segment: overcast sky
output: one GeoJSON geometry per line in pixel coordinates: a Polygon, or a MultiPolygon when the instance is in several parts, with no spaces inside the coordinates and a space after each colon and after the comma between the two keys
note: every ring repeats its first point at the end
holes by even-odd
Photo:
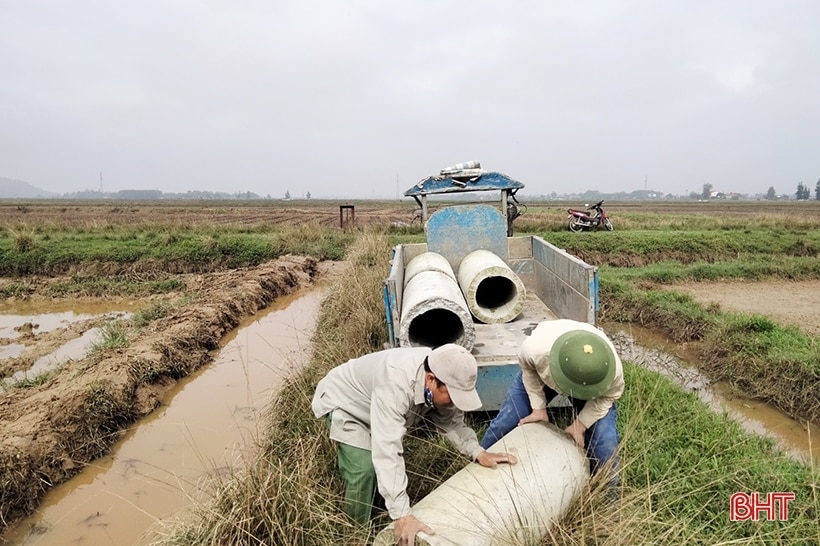
{"type": "Polygon", "coordinates": [[[485,170],[503,172],[527,185],[518,196],[598,189],[607,192],[647,189],[679,194],[702,190],[704,182],[723,192],[764,193],[772,185],[780,193],[794,194],[801,180],[813,191],[820,174],[820,3],[816,0],[636,0],[542,1],[233,0],[0,0],[0,175],[60,193],[99,188],[101,175],[105,192],[129,189],[235,191],[281,196],[395,198],[421,179],[455,163],[477,159],[485,170]]]}

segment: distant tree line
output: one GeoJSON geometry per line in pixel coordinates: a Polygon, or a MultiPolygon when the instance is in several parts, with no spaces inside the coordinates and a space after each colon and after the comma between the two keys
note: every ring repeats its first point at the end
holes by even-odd
{"type": "MultiPolygon", "coordinates": [[[[811,193],[809,187],[801,182],[798,185],[796,193],[796,200],[809,200],[811,197],[811,193]]],[[[815,199],[820,201],[820,179],[818,179],[815,188],[815,199]]]]}
{"type": "MultiPolygon", "coordinates": [[[[705,183],[700,194],[694,192],[690,193],[690,198],[695,199],[708,200],[713,197],[721,198],[726,196],[719,193],[714,195],[713,191],[713,187],[711,183],[705,183]]],[[[797,200],[807,200],[811,199],[811,191],[808,186],[800,182],[795,195],[797,200]]],[[[767,200],[776,200],[782,198],[787,198],[784,196],[779,196],[775,190],[774,186],[770,186],[764,197],[767,200]]],[[[814,191],[816,200],[820,200],[820,179],[818,179],[814,191]]]]}
{"type": "Polygon", "coordinates": [[[808,200],[810,196],[810,191],[802,182],[798,184],[797,190],[795,195],[797,200],[808,200]]]}
{"type": "Polygon", "coordinates": [[[245,200],[274,199],[269,195],[263,197],[253,192],[248,191],[231,193],[223,192],[197,191],[188,191],[184,193],[171,193],[158,190],[144,190],[133,189],[107,193],[91,190],[63,194],[62,198],[73,199],[105,199],[146,201],[147,200],[245,200]]]}

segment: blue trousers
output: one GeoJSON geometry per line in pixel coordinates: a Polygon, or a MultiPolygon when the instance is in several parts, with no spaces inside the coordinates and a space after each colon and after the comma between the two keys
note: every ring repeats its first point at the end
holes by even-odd
{"type": "MultiPolygon", "coordinates": [[[[593,475],[601,465],[612,459],[615,476],[614,485],[617,481],[619,436],[616,429],[616,409],[614,403],[607,414],[587,429],[585,433],[585,444],[587,456],[590,462],[590,471],[593,475]]],[[[532,411],[528,396],[524,387],[522,374],[520,370],[513,381],[500,410],[497,415],[491,422],[480,443],[482,448],[487,449],[516,427],[521,419],[529,415],[532,411]]],[[[573,398],[569,398],[576,414],[581,411],[586,401],[573,398]]],[[[559,394],[545,384],[544,391],[548,401],[559,394]]]]}

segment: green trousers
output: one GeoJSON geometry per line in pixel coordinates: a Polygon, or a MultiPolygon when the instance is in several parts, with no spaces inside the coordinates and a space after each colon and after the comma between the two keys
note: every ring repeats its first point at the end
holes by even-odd
{"type": "Polygon", "coordinates": [[[337,442],[338,460],[338,466],[341,476],[345,483],[345,511],[352,519],[364,526],[370,522],[375,493],[376,479],[375,469],[373,465],[371,451],[355,447],[342,443],[337,442]]]}
{"type": "MultiPolygon", "coordinates": [[[[342,478],[345,483],[345,511],[353,520],[363,525],[370,522],[375,493],[376,481],[375,469],[372,460],[372,454],[370,450],[355,447],[336,441],[338,467],[342,478]]],[[[332,412],[327,415],[326,421],[329,429],[332,421],[332,412]]]]}

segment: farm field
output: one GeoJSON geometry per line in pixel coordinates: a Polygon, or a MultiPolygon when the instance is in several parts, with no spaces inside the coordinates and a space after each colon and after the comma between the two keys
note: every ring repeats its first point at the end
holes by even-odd
{"type": "Polygon", "coordinates": [[[794,326],[813,336],[820,337],[820,281],[794,281],[770,280],[757,282],[710,282],[688,283],[674,286],[674,290],[688,294],[704,305],[715,303],[724,309],[744,313],[765,315],[780,323],[794,326]]]}
{"type": "MultiPolygon", "coordinates": [[[[3,479],[0,531],[17,517],[33,510],[45,490],[75,474],[78,468],[104,453],[122,429],[154,410],[174,381],[207,364],[218,342],[242,320],[269,305],[274,299],[334,274],[329,262],[348,260],[347,251],[358,234],[374,230],[394,239],[422,239],[420,227],[413,220],[413,202],[329,202],[313,201],[262,203],[88,203],[28,201],[0,203],[0,250],[5,264],[16,264],[18,275],[9,270],[0,280],[4,309],[39,301],[83,302],[128,298],[145,301],[140,325],[132,322],[125,333],[127,345],[105,347],[32,383],[0,391],[0,475],[3,479]],[[82,244],[103,245],[103,251],[58,252],[49,245],[66,247],[63,236],[82,244]],[[340,226],[340,204],[354,204],[356,227],[344,231],[340,226]],[[129,246],[143,237],[154,254],[143,256],[129,246]],[[245,237],[264,241],[247,252],[235,242],[245,237]],[[223,246],[227,237],[242,259],[235,260],[223,246]],[[157,253],[156,247],[168,248],[168,254],[157,253]]],[[[644,289],[659,289],[687,294],[704,307],[767,316],[776,324],[793,325],[816,342],[820,331],[820,272],[817,253],[820,243],[820,202],[803,203],[606,203],[616,232],[569,234],[565,226],[565,209],[577,203],[533,203],[515,225],[519,231],[537,233],[600,267],[604,286],[612,269],[631,263],[642,266],[680,258],[686,251],[675,243],[665,248],[640,250],[628,236],[639,231],[643,239],[690,232],[715,234],[715,246],[693,249],[691,263],[728,262],[756,263],[758,253],[768,262],[787,264],[779,272],[718,274],[718,278],[648,278],[630,281],[644,289]],[[784,252],[764,248],[755,238],[758,231],[772,237],[784,252]],[[719,246],[725,233],[739,233],[723,251],[719,246]],[[634,254],[612,251],[616,244],[633,245],[634,254]],[[739,241],[754,239],[754,245],[745,249],[739,241]]],[[[82,334],[82,327],[40,335],[32,323],[13,341],[26,346],[20,356],[0,361],[0,377],[9,378],[58,345],[82,334]]],[[[602,312],[608,320],[628,320],[617,310],[604,301],[602,312]]],[[[793,410],[802,418],[816,410],[808,406],[793,410]]],[[[630,275],[629,266],[617,274],[630,275]]]]}
{"type": "MultiPolygon", "coordinates": [[[[2,225],[37,226],[98,227],[122,225],[139,226],[241,226],[246,227],[316,224],[337,228],[340,224],[340,206],[353,206],[358,226],[374,225],[387,226],[392,222],[413,223],[413,211],[418,207],[412,199],[403,198],[399,201],[325,201],[321,200],[185,202],[168,201],[122,202],[79,201],[0,201],[0,221],[2,225]]],[[[605,204],[616,225],[616,231],[624,215],[630,217],[634,214],[664,216],[698,216],[714,219],[747,219],[756,213],[769,217],[782,217],[784,224],[794,215],[796,224],[804,223],[802,216],[814,217],[815,224],[820,213],[820,201],[794,202],[738,201],[694,202],[689,201],[611,202],[605,204]]],[[[566,208],[578,208],[584,204],[575,202],[528,202],[521,197],[528,210],[520,219],[519,224],[555,223],[553,227],[565,228],[566,208]]],[[[453,202],[431,200],[431,209],[453,202]]]]}

